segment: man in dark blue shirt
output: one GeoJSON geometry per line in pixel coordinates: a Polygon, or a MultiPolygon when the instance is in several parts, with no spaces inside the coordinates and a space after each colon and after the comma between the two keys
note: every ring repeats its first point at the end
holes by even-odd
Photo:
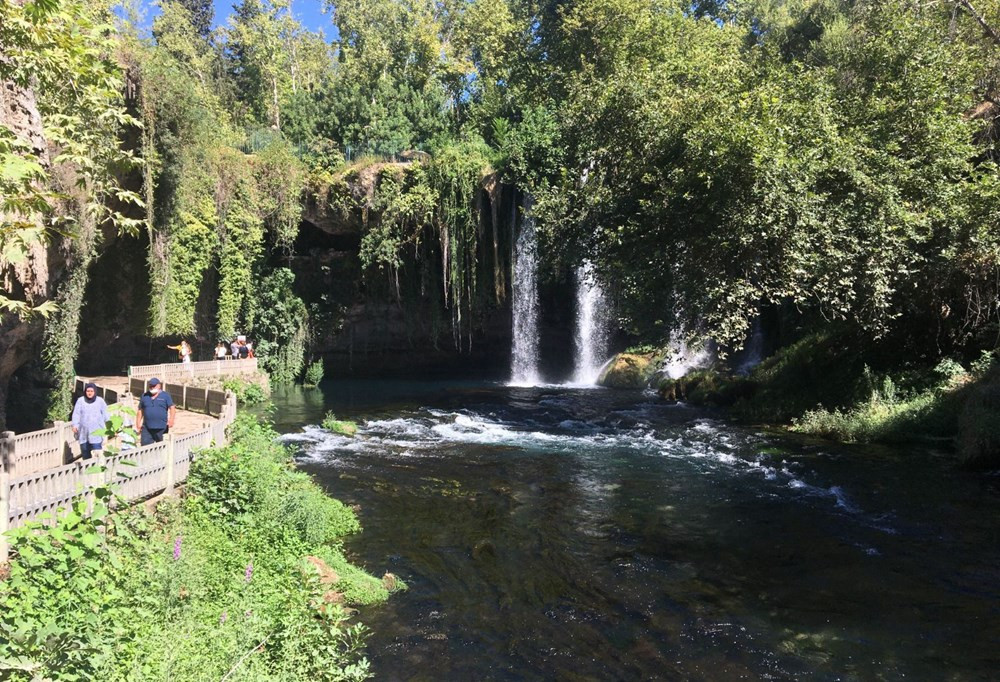
{"type": "Polygon", "coordinates": [[[174,424],[176,409],[170,395],[162,389],[162,385],[158,378],[149,379],[147,392],[141,396],[137,411],[135,428],[140,432],[141,446],[163,441],[163,436],[174,424]]]}

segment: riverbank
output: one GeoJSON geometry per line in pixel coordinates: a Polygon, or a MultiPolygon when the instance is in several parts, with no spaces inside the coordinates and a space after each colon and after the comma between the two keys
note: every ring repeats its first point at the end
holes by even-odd
{"type": "Polygon", "coordinates": [[[988,468],[1000,465],[1000,366],[994,353],[984,352],[979,359],[963,364],[947,357],[934,363],[898,363],[876,370],[866,363],[866,357],[839,337],[815,334],[782,349],[756,366],[746,377],[717,368],[693,370],[680,379],[661,378],[655,381],[659,396],[669,400],[683,400],[691,404],[725,407],[741,421],[781,425],[796,432],[848,443],[880,443],[935,442],[954,446],[961,461],[968,466],[988,468]]]}
{"type": "Polygon", "coordinates": [[[380,580],[348,562],[341,548],[344,538],[361,530],[353,510],[325,495],[308,476],[295,470],[286,449],[274,443],[274,430],[250,416],[240,415],[230,431],[230,447],[202,452],[193,464],[183,497],[164,500],[148,511],[143,505],[109,515],[100,495],[92,514],[81,504],[44,532],[36,526],[14,532],[12,545],[16,555],[0,585],[0,670],[4,679],[198,680],[202,679],[365,680],[369,665],[360,652],[366,629],[352,620],[355,607],[383,601],[402,584],[389,574],[380,580]]]}

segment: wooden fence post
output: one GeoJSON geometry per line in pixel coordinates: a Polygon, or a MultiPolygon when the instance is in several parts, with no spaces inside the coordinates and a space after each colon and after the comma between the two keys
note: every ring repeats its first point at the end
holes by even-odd
{"type": "Polygon", "coordinates": [[[167,443],[166,452],[166,481],[163,496],[169,496],[173,494],[174,480],[174,467],[175,451],[174,436],[170,433],[166,433],[163,440],[167,443]]]}
{"type": "Polygon", "coordinates": [[[9,527],[10,499],[10,474],[11,466],[14,456],[14,432],[7,431],[0,434],[0,563],[7,562],[9,555],[9,545],[5,534],[9,527]]]}
{"type": "Polygon", "coordinates": [[[57,420],[53,422],[53,426],[56,430],[56,436],[62,448],[62,464],[66,464],[73,460],[72,448],[73,436],[71,427],[69,426],[70,422],[57,420]]]}

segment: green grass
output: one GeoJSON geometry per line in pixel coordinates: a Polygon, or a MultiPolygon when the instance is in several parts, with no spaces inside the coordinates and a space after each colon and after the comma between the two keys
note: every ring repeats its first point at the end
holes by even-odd
{"type": "Polygon", "coordinates": [[[355,436],[358,429],[356,422],[345,420],[338,420],[333,412],[328,412],[325,416],[321,424],[324,429],[344,436],[351,437],[355,436]]]}
{"type": "Polygon", "coordinates": [[[696,370],[677,380],[662,379],[658,388],[662,397],[704,405],[730,406],[736,416],[747,421],[786,424],[795,432],[846,442],[907,442],[931,440],[943,443],[957,443],[960,459],[971,466],[1000,466],[1000,365],[991,351],[966,366],[946,357],[932,367],[901,364],[894,370],[873,371],[848,335],[812,334],[774,354],[755,368],[749,377],[736,377],[714,369],[696,370]]]}
{"type": "Polygon", "coordinates": [[[238,377],[233,377],[222,381],[223,389],[232,391],[236,396],[239,405],[244,406],[256,405],[266,403],[269,399],[269,388],[267,382],[255,381],[248,381],[238,377]]]}

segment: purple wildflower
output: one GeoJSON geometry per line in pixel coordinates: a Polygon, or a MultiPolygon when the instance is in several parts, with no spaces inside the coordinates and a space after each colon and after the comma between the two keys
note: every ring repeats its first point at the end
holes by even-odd
{"type": "Polygon", "coordinates": [[[182,537],[180,535],[175,538],[173,553],[173,558],[175,561],[180,559],[181,555],[182,537]]]}
{"type": "Polygon", "coordinates": [[[251,581],[253,573],[253,565],[251,561],[247,566],[245,572],[245,582],[249,583],[251,581]]]}
{"type": "Polygon", "coordinates": [[[228,618],[228,612],[224,610],[221,615],[220,620],[219,619],[220,625],[225,623],[228,618]]]}

